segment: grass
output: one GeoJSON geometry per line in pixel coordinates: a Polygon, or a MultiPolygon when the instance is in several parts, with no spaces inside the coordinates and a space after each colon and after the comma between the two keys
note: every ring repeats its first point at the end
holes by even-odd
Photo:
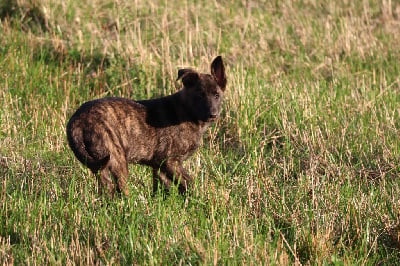
{"type": "Polygon", "coordinates": [[[5,1],[0,1],[0,183],[0,264],[9,264],[332,264],[395,264],[400,262],[400,133],[400,38],[400,4],[396,1],[306,1],[282,2],[136,1],[95,0],[83,1],[5,1]],[[98,195],[94,178],[76,160],[66,143],[65,126],[72,112],[82,103],[90,99],[113,95],[140,99],[169,94],[180,86],[175,81],[178,67],[191,66],[206,72],[213,57],[220,54],[224,57],[228,74],[228,87],[221,119],[205,134],[202,147],[185,163],[190,173],[196,177],[195,189],[184,199],[174,191],[167,198],[162,195],[151,196],[151,172],[146,167],[130,166],[132,195],[111,200],[98,195]]]}

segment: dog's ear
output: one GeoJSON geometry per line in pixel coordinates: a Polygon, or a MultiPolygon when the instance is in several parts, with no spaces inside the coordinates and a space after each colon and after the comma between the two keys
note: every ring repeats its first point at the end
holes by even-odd
{"type": "Polygon", "coordinates": [[[177,81],[182,78],[185,73],[191,72],[195,72],[194,70],[187,68],[183,69],[179,69],[178,72],[178,76],[176,80],[177,81]]]}
{"type": "Polygon", "coordinates": [[[225,69],[222,58],[221,56],[217,56],[213,61],[211,65],[211,73],[217,82],[218,86],[224,91],[226,86],[227,81],[226,78],[225,69]]]}
{"type": "Polygon", "coordinates": [[[200,77],[198,73],[191,69],[182,69],[178,70],[178,76],[177,80],[182,79],[182,82],[185,87],[191,87],[197,83],[200,77]]]}

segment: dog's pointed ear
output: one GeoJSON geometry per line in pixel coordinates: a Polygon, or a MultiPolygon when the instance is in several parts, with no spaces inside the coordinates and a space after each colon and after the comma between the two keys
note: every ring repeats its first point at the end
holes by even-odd
{"type": "Polygon", "coordinates": [[[217,82],[218,86],[223,90],[225,90],[226,85],[227,81],[226,78],[225,69],[222,58],[221,56],[217,56],[213,61],[211,65],[211,73],[217,82]]]}
{"type": "Polygon", "coordinates": [[[178,76],[177,80],[182,79],[182,82],[185,87],[191,87],[197,83],[199,79],[200,78],[198,73],[191,69],[181,69],[179,70],[178,71],[178,76]]]}

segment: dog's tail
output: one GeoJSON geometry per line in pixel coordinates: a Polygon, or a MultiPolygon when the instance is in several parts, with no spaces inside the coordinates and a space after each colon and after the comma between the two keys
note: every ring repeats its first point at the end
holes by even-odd
{"type": "Polygon", "coordinates": [[[82,129],[79,127],[72,127],[73,121],[70,121],[67,126],[67,135],[68,143],[73,152],[77,158],[81,163],[85,165],[95,174],[101,169],[105,167],[110,159],[110,154],[107,155],[101,159],[96,159],[91,156],[86,149],[86,146],[84,142],[83,133],[82,129]]]}

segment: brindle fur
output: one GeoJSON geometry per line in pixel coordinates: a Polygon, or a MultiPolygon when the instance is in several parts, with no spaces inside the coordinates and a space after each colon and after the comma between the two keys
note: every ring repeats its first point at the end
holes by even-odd
{"type": "Polygon", "coordinates": [[[226,76],[222,58],[218,55],[211,64],[211,74],[198,73],[191,69],[179,69],[178,74],[178,79],[182,79],[183,88],[176,93],[162,98],[138,101],[122,98],[103,98],[84,103],[73,115],[69,121],[67,127],[68,143],[78,160],[88,167],[98,177],[100,185],[106,188],[112,197],[116,190],[128,195],[127,179],[128,175],[128,163],[137,163],[153,167],[153,193],[158,190],[159,185],[168,190],[173,183],[177,184],[180,193],[185,193],[193,179],[183,167],[182,163],[198,148],[200,140],[210,123],[216,119],[220,113],[223,93],[226,86],[226,76]]]}

